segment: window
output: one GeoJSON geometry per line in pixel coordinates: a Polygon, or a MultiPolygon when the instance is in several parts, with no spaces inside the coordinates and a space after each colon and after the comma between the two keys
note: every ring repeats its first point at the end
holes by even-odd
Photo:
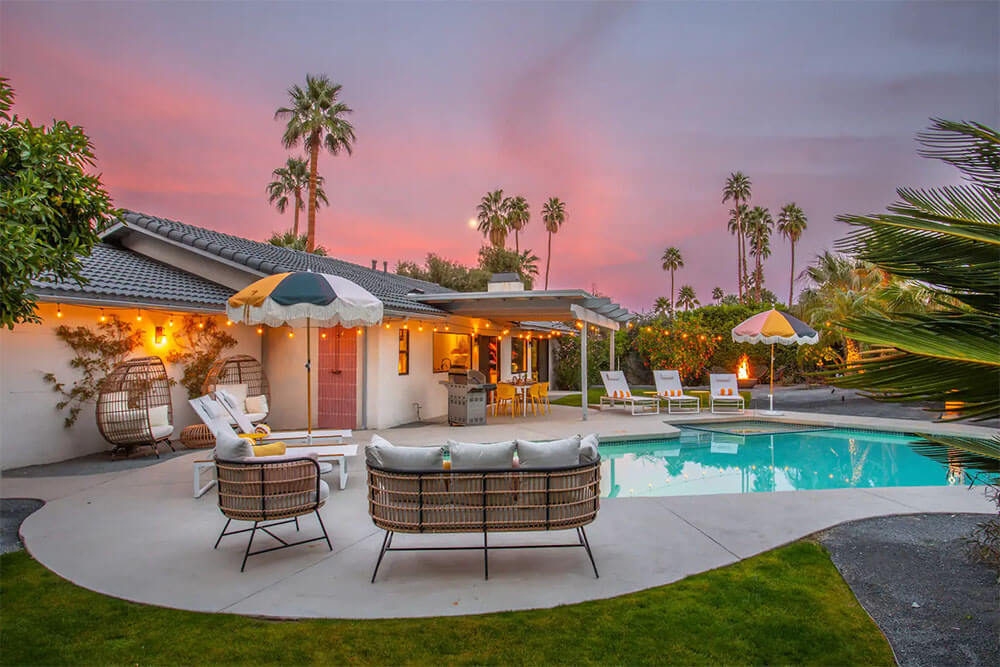
{"type": "Polygon", "coordinates": [[[511,338],[511,373],[521,373],[526,370],[524,365],[525,359],[525,340],[516,338],[511,338]]]}
{"type": "Polygon", "coordinates": [[[409,329],[399,329],[398,375],[408,375],[409,371],[409,329]]]}
{"type": "Polygon", "coordinates": [[[433,333],[433,372],[447,372],[451,370],[465,370],[469,368],[472,360],[471,335],[467,334],[459,334],[437,332],[433,333]]]}

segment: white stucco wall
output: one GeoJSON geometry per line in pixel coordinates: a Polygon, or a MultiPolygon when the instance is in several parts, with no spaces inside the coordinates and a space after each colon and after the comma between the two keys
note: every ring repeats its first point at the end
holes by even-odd
{"type": "MultiPolygon", "coordinates": [[[[98,309],[62,305],[63,318],[56,318],[56,304],[41,304],[39,310],[44,322],[38,325],[19,325],[12,331],[0,329],[0,469],[54,462],[109,449],[110,445],[103,439],[97,429],[93,405],[86,405],[73,428],[63,428],[64,414],[54,406],[61,399],[43,379],[45,372],[52,372],[68,386],[79,376],[68,364],[74,356],[71,349],[54,334],[58,326],[95,326],[101,313],[98,309]]],[[[155,355],[165,358],[171,344],[168,327],[167,344],[156,348],[152,340],[155,325],[166,326],[172,313],[143,309],[141,323],[136,323],[145,333],[143,350],[137,350],[134,356],[155,355]]],[[[175,431],[172,437],[175,447],[180,447],[179,436],[182,427],[199,422],[187,402],[187,390],[178,384],[172,390],[175,431]]],[[[250,354],[259,358],[261,342],[253,328],[234,326],[226,328],[239,342],[236,348],[228,349],[225,354],[250,354]]],[[[136,310],[105,309],[104,313],[135,321],[136,310]]],[[[184,369],[167,363],[169,376],[179,380],[184,369]]],[[[181,314],[175,311],[173,318],[178,325],[181,314]]],[[[217,320],[224,326],[227,318],[220,316],[217,320]]]]}
{"type": "Polygon", "coordinates": [[[417,411],[413,404],[420,403],[420,419],[438,418],[447,413],[447,391],[437,382],[447,379],[447,373],[432,373],[433,341],[431,327],[426,325],[421,333],[416,324],[410,326],[410,371],[408,375],[398,375],[398,324],[392,323],[389,329],[382,327],[369,329],[369,351],[368,428],[385,428],[417,420],[417,411]]]}
{"type": "MultiPolygon", "coordinates": [[[[295,337],[289,338],[288,334],[291,330],[287,327],[274,328],[264,327],[262,363],[269,380],[272,398],[268,424],[275,430],[305,428],[307,420],[306,401],[307,397],[306,372],[306,332],[304,328],[294,329],[295,337]]],[[[312,364],[312,417],[314,427],[318,422],[318,331],[314,328],[310,337],[312,364]]]]}

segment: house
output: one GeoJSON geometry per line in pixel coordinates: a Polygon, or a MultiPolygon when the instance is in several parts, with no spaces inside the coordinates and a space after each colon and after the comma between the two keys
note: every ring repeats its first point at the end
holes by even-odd
{"type": "MultiPolygon", "coordinates": [[[[573,330],[558,323],[575,322],[586,339],[587,324],[615,330],[631,317],[626,309],[580,290],[525,291],[515,275],[497,274],[484,293],[458,293],[432,283],[397,275],[373,260],[370,268],[331,257],[317,256],[142,213],[126,212],[84,261],[85,286],[41,280],[35,286],[42,322],[0,332],[0,468],[5,469],[66,459],[108,448],[96,428],[93,407],[88,405],[73,428],[64,428],[53,387],[42,378],[52,372],[62,381],[74,379],[71,350],[55,333],[58,326],[94,326],[101,318],[116,315],[143,332],[143,353],[165,358],[176,344],[173,337],[180,317],[212,318],[238,341],[226,354],[248,354],[260,360],[271,384],[271,411],[267,422],[275,428],[304,427],[307,390],[304,368],[306,337],[288,328],[251,327],[227,321],[225,299],[265,275],[304,270],[336,274],[362,286],[384,302],[384,322],[366,329],[325,328],[312,336],[314,425],[323,428],[386,428],[446,414],[448,396],[439,383],[450,369],[479,368],[495,381],[530,367],[543,381],[551,377],[552,344],[573,330]]],[[[175,434],[197,420],[187,403],[187,391],[179,385],[172,389],[175,434]]],[[[179,378],[184,370],[168,363],[170,377],[179,378]]]]}

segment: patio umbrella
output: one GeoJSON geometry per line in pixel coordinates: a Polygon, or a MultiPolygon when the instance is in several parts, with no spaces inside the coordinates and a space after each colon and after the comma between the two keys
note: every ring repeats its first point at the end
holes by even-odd
{"type": "Polygon", "coordinates": [[[732,329],[732,339],[736,342],[760,343],[771,344],[770,373],[769,408],[764,414],[775,415],[782,414],[773,410],[773,380],[774,344],[789,345],[817,344],[819,337],[818,333],[802,321],[788,314],[773,309],[755,315],[742,322],[732,329]]]}
{"type": "Polygon", "coordinates": [[[230,320],[251,325],[306,327],[307,331],[307,432],[311,434],[311,326],[328,327],[339,325],[344,327],[369,326],[380,324],[383,314],[383,304],[379,299],[357,284],[335,275],[309,272],[291,272],[272,275],[255,282],[236,293],[227,301],[227,314],[230,320]]]}

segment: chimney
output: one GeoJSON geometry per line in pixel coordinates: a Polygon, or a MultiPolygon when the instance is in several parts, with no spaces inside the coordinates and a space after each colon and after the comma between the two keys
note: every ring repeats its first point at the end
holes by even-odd
{"type": "Polygon", "coordinates": [[[377,261],[376,259],[372,259],[371,262],[371,266],[372,270],[377,270],[377,261]]]}
{"type": "Polygon", "coordinates": [[[387,261],[383,260],[383,272],[386,273],[387,273],[387,261]]]}
{"type": "Polygon", "coordinates": [[[524,285],[517,273],[493,273],[490,278],[487,287],[487,292],[521,292],[525,291],[524,285]]]}

